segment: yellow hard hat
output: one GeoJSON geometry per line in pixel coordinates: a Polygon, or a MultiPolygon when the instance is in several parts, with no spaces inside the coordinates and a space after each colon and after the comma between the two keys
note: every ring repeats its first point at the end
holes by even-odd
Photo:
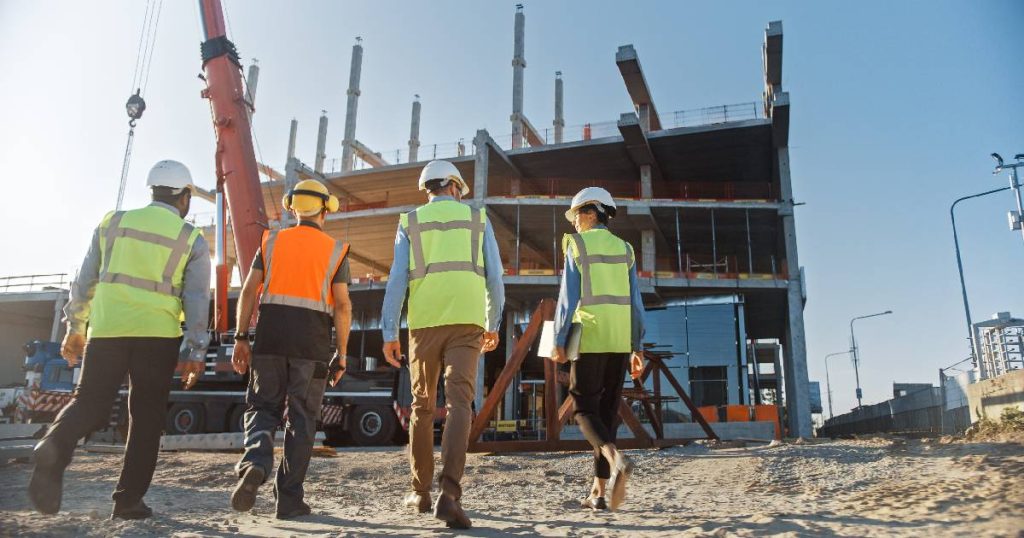
{"type": "Polygon", "coordinates": [[[314,179],[309,179],[298,182],[282,199],[282,206],[288,211],[294,210],[301,216],[307,217],[316,215],[322,211],[337,212],[340,206],[340,201],[336,196],[332,195],[324,184],[314,179]]]}

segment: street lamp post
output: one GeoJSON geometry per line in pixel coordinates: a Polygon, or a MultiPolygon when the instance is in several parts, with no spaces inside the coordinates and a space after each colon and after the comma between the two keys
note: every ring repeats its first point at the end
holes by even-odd
{"type": "Polygon", "coordinates": [[[862,391],[859,379],[859,364],[858,349],[854,333],[854,322],[858,320],[863,319],[892,314],[892,310],[886,310],[888,311],[853,318],[850,322],[851,348],[850,352],[852,355],[855,369],[856,389],[856,396],[858,403],[858,409],[862,407],[862,391]]]}
{"type": "Polygon", "coordinates": [[[1018,177],[1017,169],[1024,166],[1024,154],[1016,154],[1014,157],[1017,162],[1014,164],[1005,164],[1001,156],[997,152],[990,155],[997,161],[997,165],[993,172],[995,174],[1008,169],[1011,171],[1010,178],[1010,186],[1015,192],[1016,196],[1017,212],[1010,212],[1010,225],[1012,230],[1021,230],[1023,237],[1024,235],[1024,208],[1024,200],[1022,200],[1021,187],[1018,177]]]}
{"type": "Polygon", "coordinates": [[[958,204],[963,201],[1008,190],[1012,187],[1004,187],[976,194],[962,197],[954,201],[950,208],[950,215],[953,231],[953,236],[963,301],[970,348],[970,355],[973,365],[977,367],[977,360],[974,343],[974,336],[973,325],[971,317],[959,245],[955,216],[955,209],[958,204]]]}
{"type": "Polygon", "coordinates": [[[829,419],[834,418],[832,400],[832,393],[828,365],[828,359],[834,356],[849,355],[850,351],[831,353],[825,356],[826,381],[827,387],[827,392],[829,411],[829,419]]]}

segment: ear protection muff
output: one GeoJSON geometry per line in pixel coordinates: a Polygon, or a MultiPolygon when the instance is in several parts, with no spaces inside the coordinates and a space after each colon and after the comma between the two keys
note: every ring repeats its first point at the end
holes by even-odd
{"type": "Polygon", "coordinates": [[[287,211],[292,211],[292,200],[294,195],[307,195],[322,199],[324,208],[329,212],[337,212],[340,207],[340,201],[336,196],[322,193],[317,191],[301,189],[292,189],[282,197],[282,205],[287,211]]]}

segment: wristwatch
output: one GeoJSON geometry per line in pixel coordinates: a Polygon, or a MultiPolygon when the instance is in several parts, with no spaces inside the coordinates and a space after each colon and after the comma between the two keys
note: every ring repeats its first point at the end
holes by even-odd
{"type": "Polygon", "coordinates": [[[237,331],[234,335],[233,339],[236,341],[244,340],[248,341],[249,337],[248,333],[238,332],[237,331]]]}

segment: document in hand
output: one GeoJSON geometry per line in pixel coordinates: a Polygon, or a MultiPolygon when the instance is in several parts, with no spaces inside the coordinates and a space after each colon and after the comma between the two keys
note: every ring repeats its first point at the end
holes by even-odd
{"type": "MultiPolygon", "coordinates": [[[[555,344],[554,321],[545,321],[543,325],[538,350],[538,357],[550,358],[555,344]]],[[[579,359],[580,338],[582,331],[581,324],[573,323],[569,331],[566,348],[566,356],[571,361],[579,359]]]]}

